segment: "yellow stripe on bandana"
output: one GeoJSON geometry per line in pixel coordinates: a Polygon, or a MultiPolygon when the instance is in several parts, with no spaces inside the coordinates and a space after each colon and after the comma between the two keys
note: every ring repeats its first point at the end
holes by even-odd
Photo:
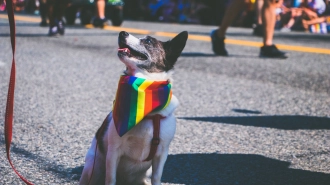
{"type": "Polygon", "coordinates": [[[145,107],[144,108],[145,104],[145,95],[146,97],[145,89],[150,86],[153,82],[153,81],[146,80],[146,81],[139,86],[138,91],[138,98],[137,107],[136,120],[137,124],[140,120],[142,120],[145,115],[144,113],[145,107]]]}

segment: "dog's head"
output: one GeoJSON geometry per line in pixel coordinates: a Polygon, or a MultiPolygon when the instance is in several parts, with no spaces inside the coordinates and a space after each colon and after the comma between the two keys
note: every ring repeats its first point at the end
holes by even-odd
{"type": "Polygon", "coordinates": [[[137,38],[126,32],[123,31],[119,33],[118,41],[119,47],[118,52],[118,56],[122,62],[126,65],[126,69],[125,73],[132,76],[144,77],[145,78],[150,78],[154,80],[166,80],[170,78],[168,73],[173,67],[185,46],[188,37],[188,33],[186,31],[182,32],[169,41],[165,42],[160,41],[150,36],[147,36],[143,38],[137,38]]]}

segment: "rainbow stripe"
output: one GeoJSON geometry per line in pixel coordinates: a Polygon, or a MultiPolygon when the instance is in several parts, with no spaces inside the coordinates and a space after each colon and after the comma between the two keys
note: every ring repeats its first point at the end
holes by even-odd
{"type": "Polygon", "coordinates": [[[172,93],[171,88],[171,84],[167,81],[153,81],[131,76],[122,75],[120,78],[116,95],[116,97],[113,109],[113,117],[116,128],[119,136],[122,136],[136,125],[147,115],[152,112],[155,112],[161,110],[166,107],[169,103],[171,99],[172,93]]]}
{"type": "Polygon", "coordinates": [[[325,23],[317,23],[319,24],[310,25],[310,32],[315,33],[327,33],[327,24],[325,23]]]}

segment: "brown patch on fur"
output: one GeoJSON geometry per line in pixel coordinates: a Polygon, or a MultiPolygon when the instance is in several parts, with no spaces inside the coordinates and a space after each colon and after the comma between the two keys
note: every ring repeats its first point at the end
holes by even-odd
{"type": "Polygon", "coordinates": [[[138,64],[138,67],[146,70],[151,73],[158,72],[168,71],[172,69],[177,60],[185,46],[188,36],[188,32],[184,31],[179,34],[171,40],[164,42],[159,41],[156,39],[152,37],[148,36],[144,39],[141,40],[141,44],[145,47],[148,52],[148,57],[150,59],[142,64],[138,64]]]}
{"type": "Polygon", "coordinates": [[[165,51],[163,47],[163,42],[159,41],[152,37],[148,36],[144,39],[141,39],[141,45],[143,45],[148,52],[148,61],[143,62],[145,63],[138,64],[138,67],[144,69],[150,73],[156,73],[166,71],[168,71],[165,62],[165,51]]]}
{"type": "Polygon", "coordinates": [[[101,152],[104,152],[104,147],[103,138],[112,118],[112,117],[111,113],[109,113],[98,130],[97,131],[95,135],[97,142],[98,147],[101,152]]]}

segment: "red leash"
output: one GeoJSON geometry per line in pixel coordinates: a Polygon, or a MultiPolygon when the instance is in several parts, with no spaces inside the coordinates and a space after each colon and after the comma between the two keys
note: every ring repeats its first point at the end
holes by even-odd
{"type": "Polygon", "coordinates": [[[12,47],[12,64],[10,78],[8,91],[6,108],[4,129],[6,148],[7,158],[10,164],[14,171],[25,183],[29,185],[33,185],[32,183],[27,180],[21,175],[18,172],[13,165],[11,160],[10,157],[10,147],[12,138],[13,120],[14,101],[15,79],[16,74],[15,55],[15,36],[16,32],[15,27],[15,21],[14,17],[13,4],[12,0],[6,0],[7,4],[6,5],[7,11],[10,27],[11,45],[12,47]]]}

